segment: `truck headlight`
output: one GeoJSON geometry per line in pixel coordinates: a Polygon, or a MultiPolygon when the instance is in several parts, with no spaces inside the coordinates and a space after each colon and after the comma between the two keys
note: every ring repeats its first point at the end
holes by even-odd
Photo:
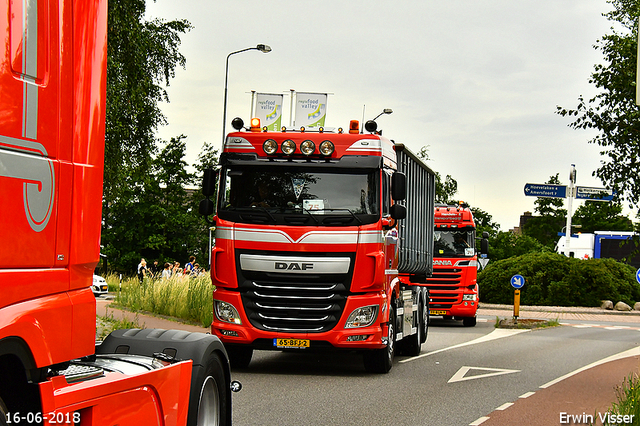
{"type": "Polygon", "coordinates": [[[376,320],[378,311],[378,305],[371,305],[355,309],[349,316],[345,324],[345,328],[353,328],[366,327],[372,324],[376,320]]]}
{"type": "Polygon", "coordinates": [[[221,321],[233,324],[242,324],[240,317],[237,310],[232,304],[222,301],[214,300],[214,310],[217,318],[221,321]]]}
{"type": "Polygon", "coordinates": [[[463,301],[476,301],[477,297],[477,295],[475,294],[463,294],[463,301]]]}

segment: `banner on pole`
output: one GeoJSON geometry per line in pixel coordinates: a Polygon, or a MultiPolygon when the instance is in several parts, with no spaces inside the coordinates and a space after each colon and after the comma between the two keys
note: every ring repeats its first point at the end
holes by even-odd
{"type": "Polygon", "coordinates": [[[278,94],[256,93],[256,104],[254,117],[259,118],[262,126],[266,126],[269,131],[280,131],[282,124],[282,116],[283,94],[278,94]]]}
{"type": "Polygon", "coordinates": [[[313,93],[297,92],[296,95],[295,122],[296,127],[303,127],[311,128],[324,127],[326,115],[327,97],[328,97],[326,93],[313,93]]]}

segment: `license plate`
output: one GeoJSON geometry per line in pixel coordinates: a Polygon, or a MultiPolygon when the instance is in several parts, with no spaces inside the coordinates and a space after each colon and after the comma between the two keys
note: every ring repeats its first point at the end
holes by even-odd
{"type": "Polygon", "coordinates": [[[273,343],[275,347],[282,348],[298,348],[302,349],[310,347],[310,340],[304,339],[274,339],[273,343]]]}
{"type": "Polygon", "coordinates": [[[447,315],[447,311],[445,310],[430,310],[430,315],[447,315]]]}

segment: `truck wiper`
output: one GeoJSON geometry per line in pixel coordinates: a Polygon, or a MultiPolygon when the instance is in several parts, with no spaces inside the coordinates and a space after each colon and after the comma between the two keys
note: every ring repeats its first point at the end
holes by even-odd
{"type": "Polygon", "coordinates": [[[258,206],[254,206],[252,207],[229,207],[228,210],[238,211],[239,212],[260,213],[264,213],[268,216],[271,221],[276,222],[278,222],[277,221],[273,215],[264,207],[258,206]]]}
{"type": "MultiPolygon", "coordinates": [[[[316,211],[345,211],[349,212],[354,219],[361,225],[363,224],[363,223],[360,218],[357,217],[355,213],[351,210],[347,208],[322,208],[324,209],[313,210],[316,211]]],[[[326,218],[329,219],[329,217],[326,218]]]]}

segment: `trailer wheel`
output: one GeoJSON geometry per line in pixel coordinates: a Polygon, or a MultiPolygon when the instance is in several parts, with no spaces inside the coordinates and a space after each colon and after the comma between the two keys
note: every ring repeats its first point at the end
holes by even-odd
{"type": "Polygon", "coordinates": [[[473,317],[464,317],[463,320],[463,326],[466,327],[473,327],[475,326],[477,322],[477,318],[475,316],[473,317]]]}
{"type": "Polygon", "coordinates": [[[430,312],[429,303],[430,299],[429,294],[427,291],[426,301],[424,306],[423,315],[423,321],[424,319],[423,327],[423,331],[421,343],[425,343],[427,341],[430,322],[430,312]]]}
{"type": "Polygon", "coordinates": [[[392,367],[396,344],[395,338],[396,334],[396,318],[394,304],[396,302],[392,302],[389,311],[389,320],[387,337],[389,342],[385,348],[365,351],[363,355],[364,365],[367,372],[384,374],[389,372],[392,367]]]}
{"type": "Polygon", "coordinates": [[[228,345],[230,346],[225,346],[228,356],[231,368],[247,368],[251,361],[253,353],[253,348],[249,347],[241,346],[236,346],[228,345]]]}
{"type": "Polygon", "coordinates": [[[189,407],[188,426],[218,426],[230,424],[230,419],[226,419],[228,411],[226,406],[229,402],[227,399],[227,389],[225,389],[224,364],[217,353],[211,353],[204,367],[204,371],[195,383],[192,383],[189,407]]]}

